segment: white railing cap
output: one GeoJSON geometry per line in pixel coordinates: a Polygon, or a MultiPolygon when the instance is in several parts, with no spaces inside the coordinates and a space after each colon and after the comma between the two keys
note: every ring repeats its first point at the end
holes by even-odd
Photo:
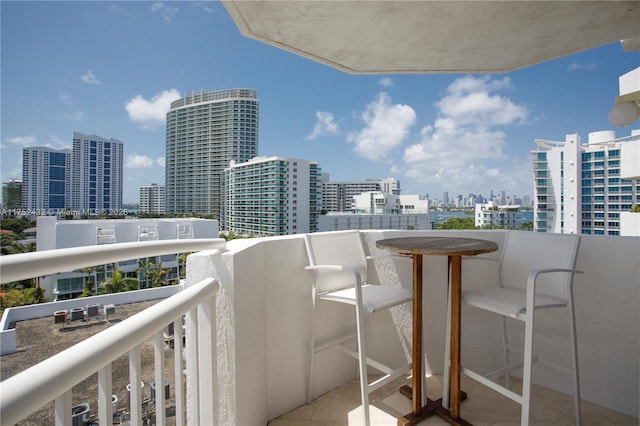
{"type": "Polygon", "coordinates": [[[203,239],[160,240],[151,241],[119,243],[40,251],[10,255],[0,256],[0,284],[18,281],[30,278],[44,276],[56,273],[70,271],[85,267],[110,263],[133,259],[194,251],[211,250],[225,250],[227,241],[221,238],[207,238],[203,239]]]}

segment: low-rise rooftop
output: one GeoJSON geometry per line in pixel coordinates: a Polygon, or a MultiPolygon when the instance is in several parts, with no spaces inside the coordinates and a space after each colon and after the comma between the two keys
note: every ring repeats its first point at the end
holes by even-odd
{"type": "MultiPolygon", "coordinates": [[[[15,324],[16,334],[16,352],[0,357],[0,379],[4,380],[94,335],[123,320],[156,304],[159,300],[140,302],[115,306],[115,314],[106,317],[103,313],[97,319],[70,321],[63,326],[54,323],[54,318],[50,317],[20,321],[15,324]]],[[[117,396],[119,412],[125,419],[128,408],[126,387],[129,382],[128,355],[123,355],[113,364],[112,373],[113,393],[117,396]]],[[[94,416],[97,412],[97,401],[98,391],[97,374],[94,374],[74,387],[72,405],[77,405],[88,402],[94,416]]],[[[145,386],[143,399],[150,399],[150,384],[153,380],[153,364],[154,352],[152,339],[141,343],[141,362],[145,386]]],[[[20,424],[37,426],[54,423],[54,402],[52,401],[28,417],[20,424]]],[[[170,397],[167,401],[167,423],[172,424],[174,405],[172,376],[173,362],[173,350],[165,345],[165,377],[170,380],[170,397]]],[[[82,307],[82,299],[78,299],[78,305],[82,307]]],[[[150,414],[153,406],[149,404],[150,414]]]]}

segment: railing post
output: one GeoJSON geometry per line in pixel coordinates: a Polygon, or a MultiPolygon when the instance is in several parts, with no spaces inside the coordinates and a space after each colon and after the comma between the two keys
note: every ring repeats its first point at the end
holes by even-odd
{"type": "Polygon", "coordinates": [[[215,297],[212,297],[198,306],[198,347],[199,395],[199,418],[213,424],[218,424],[217,420],[215,416],[218,406],[217,377],[217,355],[215,350],[216,340],[215,297]]]}
{"type": "Polygon", "coordinates": [[[200,424],[199,411],[199,398],[198,393],[199,389],[198,352],[198,344],[197,340],[198,336],[198,321],[197,308],[189,311],[186,316],[186,328],[185,332],[186,346],[186,369],[187,375],[186,380],[187,424],[191,425],[200,424]]]}
{"type": "Polygon", "coordinates": [[[140,386],[141,380],[141,356],[140,347],[138,346],[130,350],[129,355],[129,363],[130,379],[129,386],[130,390],[129,397],[129,403],[130,423],[135,426],[141,424],[142,418],[141,406],[142,404],[142,392],[140,386]]]}
{"type": "MultiPolygon", "coordinates": [[[[161,331],[154,335],[154,352],[155,374],[155,397],[156,425],[165,425],[165,403],[164,380],[163,374],[164,362],[164,347],[163,332],[161,331]]],[[[178,354],[174,354],[174,356],[178,356],[178,354]]]]}
{"type": "Polygon", "coordinates": [[[112,373],[111,362],[98,371],[98,407],[99,425],[111,425],[113,421],[112,404],[112,373]]]}
{"type": "Polygon", "coordinates": [[[184,378],[182,354],[183,354],[183,327],[182,316],[174,321],[174,378],[175,384],[174,388],[175,402],[175,422],[176,426],[185,426],[184,417],[184,378]]]}
{"type": "Polygon", "coordinates": [[[72,421],[72,391],[69,389],[61,395],[55,400],[55,426],[62,426],[71,425],[72,421]]]}

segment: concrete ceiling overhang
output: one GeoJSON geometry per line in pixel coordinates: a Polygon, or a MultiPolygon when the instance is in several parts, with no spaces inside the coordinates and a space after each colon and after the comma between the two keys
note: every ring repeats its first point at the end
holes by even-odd
{"type": "Polygon", "coordinates": [[[524,0],[502,1],[287,1],[271,1],[223,0],[224,5],[243,35],[272,45],[353,74],[420,73],[502,73],[625,39],[637,40],[640,29],[640,1],[528,1],[524,0]]]}

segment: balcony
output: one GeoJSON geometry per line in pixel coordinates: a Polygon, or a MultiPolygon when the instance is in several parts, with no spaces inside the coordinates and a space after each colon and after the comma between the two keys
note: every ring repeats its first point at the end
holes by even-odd
{"type": "MultiPolygon", "coordinates": [[[[318,356],[314,394],[319,398],[311,405],[306,405],[305,394],[312,275],[303,269],[307,262],[301,235],[239,240],[202,244],[188,257],[186,287],[165,287],[165,299],[136,315],[122,321],[71,348],[73,357],[63,352],[0,383],[0,423],[13,424],[53,401],[56,418],[63,424],[70,424],[72,402],[86,397],[73,388],[77,383],[98,372],[97,416],[101,425],[112,422],[111,395],[117,392],[110,377],[122,375],[135,384],[141,376],[152,377],[156,384],[171,380],[172,397],[188,396],[175,403],[175,413],[167,419],[161,406],[155,409],[157,423],[258,425],[307,424],[323,420],[340,424],[360,424],[358,394],[351,391],[356,375],[356,363],[338,351],[326,351],[318,356]],[[187,318],[184,368],[161,369],[166,363],[162,329],[170,323],[176,324],[184,314],[187,318]],[[140,341],[151,339],[156,366],[138,366],[140,341]],[[115,363],[123,353],[130,361],[115,363]]],[[[640,274],[638,237],[583,236],[577,267],[585,272],[574,279],[584,423],[602,424],[607,419],[618,424],[637,424],[639,398],[640,274]]],[[[424,297],[427,371],[431,385],[427,391],[437,397],[442,374],[446,286],[446,258],[424,256],[424,297]]],[[[112,248],[119,244],[101,245],[80,260],[66,249],[1,258],[3,283],[28,274],[42,275],[43,268],[74,269],[82,262],[109,263],[116,256],[148,257],[168,253],[170,249],[148,251],[153,242],[127,243],[128,254],[112,248]]],[[[398,364],[411,355],[410,307],[374,314],[367,325],[379,340],[369,350],[372,356],[398,364]]],[[[534,422],[573,422],[566,377],[542,365],[534,368],[534,422]],[[561,416],[545,420],[545,412],[561,416]]],[[[489,369],[502,361],[494,319],[470,310],[463,312],[463,363],[489,369]],[[496,341],[495,349],[481,356],[475,348],[496,341]]],[[[377,239],[408,235],[450,235],[491,239],[501,244],[507,231],[364,231],[369,253],[383,256],[375,261],[372,281],[386,284],[399,281],[409,287],[411,272],[393,263],[387,253],[374,248],[377,239]]],[[[481,423],[518,422],[517,406],[470,380],[462,382],[470,398],[461,405],[464,418],[481,423]],[[499,402],[500,407],[494,410],[486,406],[499,402]]],[[[564,329],[554,325],[566,319],[560,313],[539,318],[536,325],[546,329],[536,342],[538,350],[549,351],[561,359],[566,355],[564,329]]],[[[9,323],[39,316],[53,318],[53,312],[74,301],[8,309],[2,322],[2,352],[17,330],[8,328],[9,323]]],[[[381,424],[393,424],[408,403],[391,387],[373,401],[373,417],[381,424]]],[[[351,321],[350,311],[340,308],[326,309],[320,314],[331,322],[348,328],[351,321]]],[[[471,262],[463,271],[463,277],[496,278],[494,269],[471,262]]],[[[131,411],[132,424],[143,422],[145,412],[136,409],[131,411]]],[[[319,323],[318,336],[328,335],[329,323],[319,323]]],[[[29,348],[15,347],[20,352],[11,356],[27,356],[29,348]]],[[[132,401],[144,401],[141,394],[131,390],[132,401]]],[[[121,293],[119,297],[140,297],[141,292],[121,293]]],[[[181,340],[176,337],[175,353],[182,353],[181,340]]],[[[197,240],[181,240],[179,244],[197,244],[197,240]]],[[[429,419],[425,424],[438,424],[438,419],[429,419]]]]}

